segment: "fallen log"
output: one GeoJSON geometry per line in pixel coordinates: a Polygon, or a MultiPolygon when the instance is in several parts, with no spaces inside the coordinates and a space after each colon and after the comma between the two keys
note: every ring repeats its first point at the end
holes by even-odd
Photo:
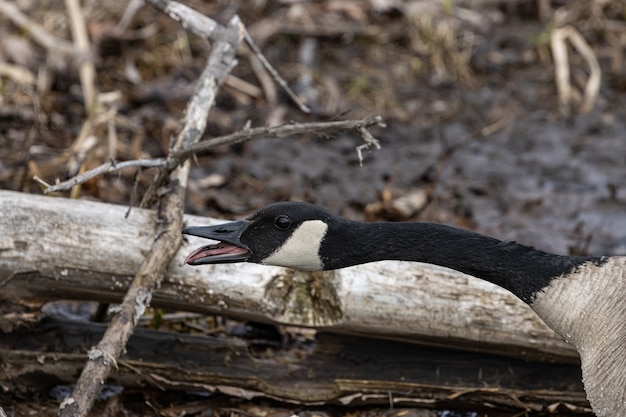
{"type": "MultiPolygon", "coordinates": [[[[332,332],[408,340],[422,344],[486,352],[537,360],[578,363],[577,352],[551,330],[523,303],[506,291],[491,284],[448,269],[425,264],[387,261],[322,273],[307,273],[251,264],[227,264],[193,268],[183,265],[184,255],[205,242],[190,236],[169,266],[167,276],[153,296],[152,306],[230,316],[261,322],[313,327],[332,332]]],[[[123,296],[153,240],[155,212],[139,209],[126,207],[94,202],[39,196],[0,190],[0,297],[11,299],[78,299],[117,303],[123,296]]],[[[216,224],[218,220],[195,216],[185,216],[186,223],[196,225],[216,224]]]]}
{"type": "MultiPolygon", "coordinates": [[[[590,412],[581,383],[578,365],[537,363],[485,354],[416,346],[408,343],[370,339],[354,336],[321,334],[310,344],[287,344],[271,339],[199,336],[137,328],[127,346],[127,354],[120,360],[106,384],[127,387],[153,387],[160,390],[177,390],[218,392],[245,399],[267,398],[300,405],[382,406],[514,411],[556,411],[559,406],[569,413],[586,414],[590,412]]],[[[72,384],[85,362],[85,355],[74,353],[84,351],[102,336],[106,326],[99,324],[75,322],[48,318],[32,328],[11,333],[0,333],[0,384],[5,392],[20,393],[25,396],[48,391],[56,384],[72,384]]]]}

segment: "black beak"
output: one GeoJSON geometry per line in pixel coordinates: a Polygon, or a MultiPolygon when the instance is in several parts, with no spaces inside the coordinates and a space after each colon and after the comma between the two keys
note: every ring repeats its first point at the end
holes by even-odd
{"type": "Polygon", "coordinates": [[[193,251],[186,257],[185,262],[190,265],[194,265],[224,263],[245,262],[251,255],[251,251],[247,246],[240,242],[240,237],[243,232],[251,222],[246,220],[242,220],[214,226],[198,227],[186,227],[181,233],[218,241],[218,244],[209,245],[201,247],[193,251]]]}

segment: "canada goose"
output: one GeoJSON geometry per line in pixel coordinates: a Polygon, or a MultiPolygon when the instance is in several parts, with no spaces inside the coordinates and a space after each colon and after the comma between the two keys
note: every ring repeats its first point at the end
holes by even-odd
{"type": "Polygon", "coordinates": [[[288,267],[303,270],[331,270],[381,260],[415,261],[445,266],[491,282],[508,290],[525,302],[554,330],[576,347],[581,357],[584,386],[591,405],[598,417],[626,417],[626,256],[606,257],[578,257],[549,254],[514,242],[506,242],[461,229],[432,223],[367,223],[351,221],[333,215],[321,207],[304,203],[281,202],[269,205],[247,219],[209,227],[188,227],[182,233],[215,240],[220,243],[199,248],[188,255],[184,262],[191,265],[237,262],[247,262],[288,267]]]}

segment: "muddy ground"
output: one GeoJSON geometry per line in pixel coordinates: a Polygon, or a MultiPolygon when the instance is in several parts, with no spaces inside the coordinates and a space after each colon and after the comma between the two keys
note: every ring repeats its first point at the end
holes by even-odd
{"type": "MultiPolygon", "coordinates": [[[[194,163],[187,202],[187,212],[230,218],[241,217],[273,201],[290,199],[314,202],[353,219],[438,221],[563,254],[626,254],[626,69],[621,67],[626,35],[624,2],[580,1],[566,2],[506,1],[459,1],[449,10],[444,2],[294,2],[280,1],[191,3],[221,23],[238,12],[268,58],[317,114],[303,115],[279,89],[274,99],[260,88],[258,73],[244,52],[233,74],[255,88],[247,90],[230,83],[222,90],[205,137],[213,137],[240,129],[249,121],[255,126],[288,122],[356,118],[380,113],[387,127],[372,130],[383,146],[366,154],[361,167],[354,148],[362,142],[357,133],[343,133],[325,137],[262,139],[201,154],[194,163]],[[550,45],[551,29],[569,25],[577,29],[591,46],[602,70],[602,82],[594,106],[586,115],[579,112],[589,72],[586,61],[569,46],[573,99],[567,107],[560,106],[550,45]],[[394,210],[394,202],[410,195],[415,203],[409,211],[394,210]]],[[[16,76],[4,73],[0,113],[0,188],[41,193],[33,174],[50,182],[96,166],[112,156],[119,160],[165,155],[167,143],[208,54],[208,43],[186,33],[175,23],[146,6],[140,9],[123,32],[113,32],[123,13],[124,2],[87,3],[85,8],[96,66],[96,88],[101,92],[117,91],[121,95],[114,101],[115,117],[96,128],[96,144],[77,150],[76,141],[86,117],[76,62],[39,45],[5,18],[0,18],[0,61],[26,70],[35,80],[18,82],[16,76]]],[[[92,180],[73,196],[132,205],[150,183],[152,171],[140,173],[137,191],[133,193],[134,170],[92,180]]],[[[43,7],[27,0],[16,3],[35,21],[56,36],[70,40],[64,6],[53,2],[43,7]]],[[[27,415],[18,406],[14,415],[27,415]]]]}

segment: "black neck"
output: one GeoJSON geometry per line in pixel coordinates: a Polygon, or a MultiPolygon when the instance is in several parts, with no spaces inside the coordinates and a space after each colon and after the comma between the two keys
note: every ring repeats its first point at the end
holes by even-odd
{"type": "Polygon", "coordinates": [[[342,220],[330,228],[322,246],[322,258],[326,269],[334,269],[381,260],[395,260],[423,262],[447,267],[491,282],[508,290],[527,303],[531,303],[536,293],[549,284],[551,280],[572,271],[578,266],[592,259],[588,258],[553,255],[513,242],[506,242],[465,230],[432,223],[365,223],[342,220]]]}

